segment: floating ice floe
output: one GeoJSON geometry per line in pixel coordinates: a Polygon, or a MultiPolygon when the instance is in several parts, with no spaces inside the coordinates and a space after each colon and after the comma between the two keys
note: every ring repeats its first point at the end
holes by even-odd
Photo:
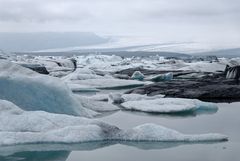
{"type": "Polygon", "coordinates": [[[0,95],[0,99],[8,100],[19,106],[21,108],[25,110],[31,110],[29,111],[37,110],[41,110],[53,113],[60,113],[72,115],[82,116],[86,116],[90,117],[92,115],[97,114],[90,110],[85,109],[77,99],[66,85],[66,84],[59,79],[45,75],[42,75],[28,69],[15,64],[8,61],[0,60],[0,88],[1,90],[0,95]]]}
{"type": "Polygon", "coordinates": [[[24,111],[15,105],[7,101],[0,100],[0,145],[18,144],[27,143],[50,142],[57,142],[68,143],[81,142],[102,140],[109,136],[107,134],[113,134],[115,130],[118,131],[118,128],[104,123],[99,121],[89,119],[81,117],[76,117],[68,115],[60,114],[55,114],[42,111],[24,111]]]}
{"type": "Polygon", "coordinates": [[[75,80],[81,80],[96,79],[103,79],[104,77],[93,74],[80,74],[70,73],[70,74],[66,76],[70,81],[75,80]]]}
{"type": "Polygon", "coordinates": [[[148,100],[152,100],[160,98],[163,98],[164,96],[165,95],[160,95],[150,96],[138,94],[124,94],[120,96],[123,98],[124,102],[133,101],[148,100]]]}
{"type": "Polygon", "coordinates": [[[103,89],[119,89],[130,88],[142,86],[146,83],[134,80],[124,80],[108,78],[104,78],[106,79],[96,79],[80,80],[72,81],[72,83],[77,84],[79,84],[87,86],[91,86],[92,88],[103,89]]]}
{"type": "Polygon", "coordinates": [[[217,141],[225,141],[228,139],[226,136],[219,134],[186,135],[171,129],[166,128],[158,125],[152,124],[147,124],[141,125],[129,130],[122,130],[115,126],[107,124],[103,122],[97,120],[84,118],[61,114],[55,114],[42,111],[24,111],[12,103],[4,100],[0,100],[0,145],[13,145],[18,144],[41,143],[75,143],[95,141],[147,141],[186,142],[194,142],[217,141]]]}
{"type": "Polygon", "coordinates": [[[157,99],[149,100],[143,99],[145,100],[128,101],[121,104],[122,107],[129,110],[133,110],[145,112],[158,113],[172,113],[189,112],[193,112],[199,110],[216,110],[218,109],[217,105],[213,103],[209,103],[201,101],[194,99],[174,98],[159,98],[157,99]]]}
{"type": "Polygon", "coordinates": [[[191,142],[218,141],[222,141],[227,140],[227,137],[223,135],[211,133],[207,134],[190,135],[184,134],[181,133],[175,130],[167,128],[166,127],[154,124],[145,124],[141,125],[129,130],[127,130],[121,138],[123,140],[145,141],[149,141],[176,142],[176,141],[181,142],[191,142]]]}

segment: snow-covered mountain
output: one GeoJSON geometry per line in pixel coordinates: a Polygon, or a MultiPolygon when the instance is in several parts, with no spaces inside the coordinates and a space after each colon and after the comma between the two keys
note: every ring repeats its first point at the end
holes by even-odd
{"type": "Polygon", "coordinates": [[[0,33],[0,49],[6,51],[15,52],[32,51],[48,49],[59,48],[66,48],[72,46],[80,46],[93,45],[106,42],[108,41],[107,39],[90,32],[39,32],[35,33],[0,33]]]}
{"type": "Polygon", "coordinates": [[[64,56],[79,55],[94,54],[99,53],[107,55],[112,55],[112,54],[125,57],[137,56],[141,56],[158,55],[166,57],[187,57],[190,55],[197,55],[195,56],[204,55],[215,55],[219,57],[238,57],[240,49],[238,45],[234,44],[222,44],[202,42],[183,42],[171,41],[167,42],[155,37],[124,36],[105,36],[101,37],[93,33],[29,33],[27,34],[23,33],[21,34],[0,33],[0,49],[7,51],[17,52],[18,54],[39,55],[50,55],[54,56],[66,55],[64,56]]]}

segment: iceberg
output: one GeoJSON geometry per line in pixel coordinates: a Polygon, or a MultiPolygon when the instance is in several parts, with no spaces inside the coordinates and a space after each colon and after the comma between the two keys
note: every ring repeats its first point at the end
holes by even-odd
{"type": "Polygon", "coordinates": [[[176,113],[193,112],[199,110],[216,110],[218,109],[217,105],[213,103],[209,103],[201,101],[194,99],[174,98],[156,98],[158,99],[149,100],[145,100],[147,99],[141,100],[131,101],[125,102],[121,104],[122,107],[128,110],[133,110],[145,112],[156,113],[176,113]]]}
{"type": "Polygon", "coordinates": [[[12,103],[4,100],[0,100],[0,145],[9,145],[16,144],[49,142],[54,143],[67,143],[95,141],[105,140],[107,138],[111,138],[112,135],[121,130],[116,127],[93,119],[89,119],[82,117],[78,117],[62,114],[56,114],[50,113],[43,111],[25,111],[21,109],[12,103]]]}
{"type": "Polygon", "coordinates": [[[132,128],[134,129],[127,130],[121,137],[122,140],[139,141],[152,141],[171,142],[193,142],[222,141],[226,141],[227,137],[224,135],[214,133],[193,135],[183,134],[175,130],[167,128],[166,127],[154,124],[148,123],[149,124],[145,124],[132,128]]]}
{"type": "Polygon", "coordinates": [[[138,126],[132,129],[126,130],[119,129],[119,128],[94,119],[90,119],[82,117],[70,116],[71,115],[49,113],[44,111],[25,111],[8,101],[0,100],[0,146],[7,145],[39,143],[76,143],[98,141],[112,141],[116,142],[127,141],[155,141],[178,142],[186,142],[227,141],[227,136],[219,134],[186,135],[171,129],[166,128],[162,126],[153,124],[146,124],[138,126]]]}
{"type": "Polygon", "coordinates": [[[21,108],[25,110],[33,111],[34,110],[41,110],[53,113],[59,113],[80,116],[85,116],[90,117],[98,113],[85,109],[64,82],[62,82],[59,78],[55,78],[50,76],[44,75],[39,74],[31,70],[5,60],[0,60],[0,99],[8,100],[12,102],[21,108]]]}
{"type": "Polygon", "coordinates": [[[155,76],[151,76],[153,77],[146,79],[151,81],[154,82],[169,81],[173,79],[173,73],[168,73],[164,74],[160,74],[155,76]]]}
{"type": "Polygon", "coordinates": [[[144,76],[140,71],[136,71],[132,74],[131,78],[135,80],[143,81],[144,80],[144,76]]]}

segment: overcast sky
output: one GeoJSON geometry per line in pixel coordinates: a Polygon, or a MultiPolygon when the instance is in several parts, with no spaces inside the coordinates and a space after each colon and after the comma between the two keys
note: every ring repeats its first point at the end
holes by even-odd
{"type": "Polygon", "coordinates": [[[162,41],[177,41],[181,40],[186,41],[212,41],[224,43],[240,43],[240,0],[0,0],[0,32],[27,32],[50,31],[75,31],[94,32],[101,35],[123,35],[156,36],[162,41]]]}

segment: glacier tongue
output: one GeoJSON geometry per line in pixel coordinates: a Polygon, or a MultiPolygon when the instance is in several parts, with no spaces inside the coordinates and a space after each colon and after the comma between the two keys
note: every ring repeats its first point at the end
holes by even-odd
{"type": "Polygon", "coordinates": [[[77,99],[66,85],[66,84],[59,79],[51,77],[46,75],[42,75],[25,68],[13,63],[4,60],[0,60],[0,88],[1,90],[0,95],[0,99],[8,100],[19,106],[21,108],[25,110],[31,110],[29,111],[37,110],[41,110],[53,113],[60,113],[72,115],[83,116],[91,117],[93,115],[98,114],[90,110],[85,109],[77,99]]]}
{"type": "Polygon", "coordinates": [[[226,136],[219,134],[212,134],[190,135],[183,134],[174,130],[166,128],[165,127],[153,124],[147,124],[141,125],[129,130],[122,130],[115,126],[107,124],[103,122],[97,120],[61,114],[57,114],[40,111],[25,111],[21,109],[12,103],[4,100],[0,100],[0,145],[10,145],[32,143],[76,143],[94,141],[116,141],[121,143],[121,141],[157,141],[180,142],[194,142],[217,141],[225,141],[228,139],[226,136]]]}

